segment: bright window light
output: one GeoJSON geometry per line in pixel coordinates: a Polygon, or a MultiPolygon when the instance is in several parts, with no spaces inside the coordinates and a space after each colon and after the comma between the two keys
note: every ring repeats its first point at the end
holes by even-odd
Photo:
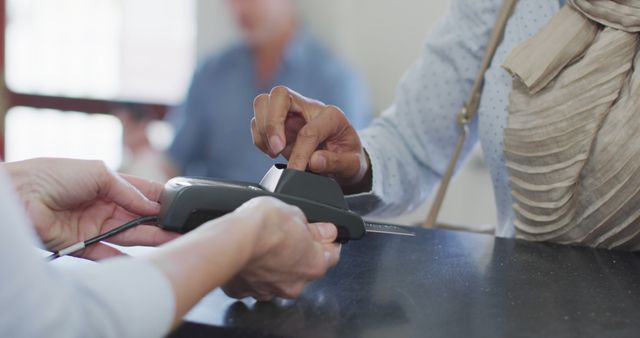
{"type": "MultiPolygon", "coordinates": [[[[124,101],[136,101],[172,105],[182,100],[195,65],[196,44],[196,0],[7,0],[6,53],[6,81],[10,90],[18,93],[124,101]]],[[[122,163],[122,128],[118,119],[112,116],[17,107],[8,112],[5,123],[5,158],[10,161],[40,156],[60,156],[103,160],[112,168],[116,168],[122,163]]],[[[164,147],[171,141],[170,130],[156,123],[152,143],[164,147]]]]}
{"type": "Polygon", "coordinates": [[[16,107],[9,110],[6,117],[6,161],[15,161],[37,157],[59,157],[103,160],[111,168],[115,170],[120,166],[122,155],[122,127],[120,121],[115,117],[107,115],[66,112],[48,109],[37,109],[25,107],[16,107]]]}
{"type": "Polygon", "coordinates": [[[7,0],[6,53],[6,78],[9,88],[16,92],[59,96],[97,98],[112,100],[126,100],[172,104],[181,100],[187,87],[195,64],[196,0],[7,0]]]}

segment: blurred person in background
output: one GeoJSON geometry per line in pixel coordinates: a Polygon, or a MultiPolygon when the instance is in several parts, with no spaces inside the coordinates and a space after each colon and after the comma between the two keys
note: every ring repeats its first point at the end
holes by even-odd
{"type": "Polygon", "coordinates": [[[293,0],[227,0],[230,11],[241,33],[242,41],[206,59],[194,73],[191,85],[184,103],[172,113],[169,119],[176,128],[176,136],[168,152],[174,170],[169,171],[170,177],[180,174],[254,181],[259,179],[275,161],[266,157],[251,142],[250,122],[253,115],[252,98],[276,85],[285,85],[295,88],[302,94],[319,99],[328,104],[340,106],[353,126],[357,129],[367,126],[372,118],[369,96],[363,80],[359,76],[313,38],[299,25],[293,0]]]}
{"type": "MultiPolygon", "coordinates": [[[[112,110],[113,115],[119,118],[122,125],[122,140],[123,150],[122,163],[118,171],[124,173],[142,177],[159,182],[163,182],[169,179],[167,174],[173,170],[168,163],[162,148],[152,142],[150,138],[150,125],[154,123],[153,112],[145,105],[133,103],[121,103],[114,106],[112,110]]],[[[165,123],[156,120],[155,123],[165,123]]]]}

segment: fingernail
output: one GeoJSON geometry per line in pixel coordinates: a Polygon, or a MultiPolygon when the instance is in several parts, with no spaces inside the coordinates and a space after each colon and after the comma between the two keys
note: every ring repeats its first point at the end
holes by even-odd
{"type": "Polygon", "coordinates": [[[328,251],[324,251],[325,264],[326,262],[327,266],[331,261],[331,253],[328,251]]]}
{"type": "Polygon", "coordinates": [[[326,160],[324,156],[318,155],[314,155],[312,158],[313,165],[313,169],[317,170],[318,171],[324,171],[326,167],[326,160]]]}
{"type": "Polygon", "coordinates": [[[318,227],[320,234],[323,238],[331,239],[335,237],[336,236],[335,231],[336,233],[335,227],[333,224],[327,223],[320,223],[318,227]]]}
{"type": "Polygon", "coordinates": [[[281,152],[284,147],[283,142],[278,136],[274,135],[269,138],[269,143],[272,150],[276,154],[281,152]]]}
{"type": "Polygon", "coordinates": [[[160,207],[160,206],[159,202],[154,201],[150,200],[147,200],[148,205],[153,208],[155,209],[159,209],[160,207]]]}

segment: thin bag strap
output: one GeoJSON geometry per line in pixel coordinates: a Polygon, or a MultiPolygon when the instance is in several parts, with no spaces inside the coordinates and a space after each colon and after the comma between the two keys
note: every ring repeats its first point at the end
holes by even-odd
{"type": "Polygon", "coordinates": [[[502,41],[507,21],[510,17],[516,4],[517,0],[504,0],[502,5],[484,55],[481,64],[480,68],[466,102],[462,108],[457,113],[457,122],[460,132],[460,134],[447,168],[423,227],[434,227],[447,190],[468,133],[468,125],[474,118],[479,107],[485,74],[490,65],[498,46],[502,41]]]}

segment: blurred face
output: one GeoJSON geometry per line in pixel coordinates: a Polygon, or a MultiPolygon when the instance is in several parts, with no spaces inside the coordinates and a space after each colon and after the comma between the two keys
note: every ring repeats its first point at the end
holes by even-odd
{"type": "Polygon", "coordinates": [[[243,37],[248,44],[252,46],[257,46],[268,43],[276,36],[282,33],[292,19],[293,15],[293,7],[292,0],[227,0],[232,15],[241,31],[243,37]]]}

